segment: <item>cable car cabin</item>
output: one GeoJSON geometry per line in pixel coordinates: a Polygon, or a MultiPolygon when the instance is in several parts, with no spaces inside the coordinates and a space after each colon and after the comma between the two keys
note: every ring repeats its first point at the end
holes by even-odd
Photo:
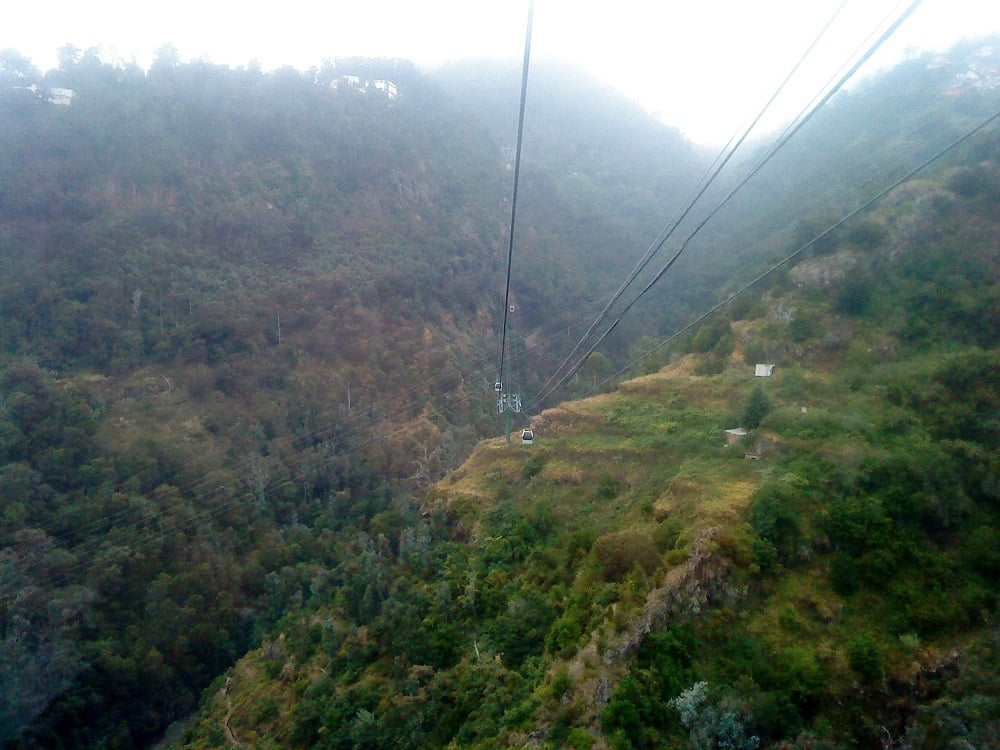
{"type": "Polygon", "coordinates": [[[496,381],[494,385],[494,387],[495,391],[499,393],[502,389],[502,385],[501,381],[496,381]]]}
{"type": "Polygon", "coordinates": [[[531,445],[533,442],[533,431],[530,429],[524,429],[521,435],[522,445],[531,445]]]}

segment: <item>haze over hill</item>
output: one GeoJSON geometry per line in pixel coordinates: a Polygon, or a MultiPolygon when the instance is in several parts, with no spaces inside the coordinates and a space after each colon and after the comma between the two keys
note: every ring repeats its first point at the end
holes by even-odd
{"type": "MultiPolygon", "coordinates": [[[[184,743],[197,747],[249,741],[280,746],[494,746],[531,741],[583,747],[683,741],[684,711],[669,702],[704,678],[714,686],[697,710],[740,716],[742,730],[768,741],[877,742],[877,719],[898,732],[947,732],[942,713],[888,718],[895,693],[870,693],[857,735],[840,734],[839,704],[887,678],[904,680],[909,656],[942,683],[905,710],[979,700],[974,673],[953,669],[940,655],[965,640],[988,656],[995,595],[996,464],[996,131],[985,132],[874,210],[816,243],[809,258],[733,304],[672,349],[693,355],[655,377],[598,400],[545,413],[535,456],[484,443],[460,472],[427,491],[499,425],[492,387],[503,285],[516,69],[456,66],[431,79],[404,61],[344,60],[307,74],[181,62],[165,52],[147,72],[81,52],[47,75],[8,51],[0,64],[0,342],[0,490],[0,723],[7,746],[149,746],[173,722],[203,706],[184,743]],[[746,367],[760,359],[780,364],[761,419],[761,462],[719,452],[720,431],[747,414],[746,367]],[[651,611],[665,584],[702,559],[720,584],[697,606],[651,611]],[[768,640],[744,602],[760,603],[785,635],[768,640]],[[890,629],[849,609],[892,615],[890,629]],[[816,592],[775,591],[814,577],[816,592]]],[[[524,393],[536,392],[706,168],[705,154],[616,95],[563,68],[533,78],[517,239],[511,360],[524,393]]],[[[979,45],[944,60],[920,59],[832,104],[737,197],[560,393],[584,392],[997,109],[990,62],[979,45]]],[[[746,155],[708,195],[712,206],[755,158],[746,155]]],[[[990,713],[969,732],[988,732],[990,713]]]]}
{"type": "MultiPolygon", "coordinates": [[[[532,61],[579,67],[633,100],[696,143],[721,146],[753,115],[831,18],[823,38],[767,120],[766,132],[791,119],[834,75],[838,67],[857,54],[909,5],[885,0],[842,4],[839,0],[759,0],[754,5],[726,0],[696,3],[650,3],[639,0],[623,0],[613,8],[567,0],[547,0],[534,8],[532,61]]],[[[210,5],[187,0],[137,11],[114,0],[92,0],[85,6],[60,0],[44,0],[40,3],[11,5],[0,28],[0,48],[18,49],[43,71],[59,66],[59,52],[67,46],[98,51],[106,62],[136,63],[145,71],[162,47],[172,44],[184,60],[263,69],[270,72],[288,66],[304,73],[330,60],[361,57],[411,60],[427,73],[449,62],[479,57],[518,63],[524,46],[529,2],[513,2],[500,7],[457,0],[426,0],[418,6],[398,0],[380,0],[318,8],[304,0],[288,0],[280,6],[217,0],[210,5]]],[[[961,39],[1000,33],[1000,7],[980,0],[924,0],[860,73],[864,77],[926,52],[940,53],[961,39]]]]}

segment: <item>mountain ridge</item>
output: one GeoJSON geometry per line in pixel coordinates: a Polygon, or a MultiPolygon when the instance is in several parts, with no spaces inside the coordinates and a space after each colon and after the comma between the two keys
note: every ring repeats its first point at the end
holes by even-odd
{"type": "MultiPolygon", "coordinates": [[[[974,706],[976,673],[938,658],[951,637],[967,637],[989,665],[990,637],[974,618],[995,608],[995,401],[997,320],[995,135],[988,135],[857,223],[825,238],[796,269],[779,272],[644,364],[663,373],[542,415],[534,447],[482,446],[461,470],[434,484],[482,436],[496,433],[490,329],[499,298],[505,167],[496,142],[442,99],[415,74],[397,101],[340,99],[304,76],[163,62],[144,82],[83,55],[69,66],[81,97],[24,125],[25,100],[4,108],[4,151],[18,157],[2,174],[3,401],[0,406],[3,566],[3,680],[8,745],[145,746],[206,697],[185,745],[338,746],[654,745],[686,742],[685,715],[743,742],[877,744],[880,720],[894,733],[948,733],[941,696],[974,706]],[[693,552],[724,564],[741,602],[642,633],[605,683],[579,653],[600,655],[642,630],[648,598],[693,552]],[[890,717],[904,660],[949,673],[905,716],[890,717]],[[761,427],[734,450],[724,448],[724,432],[751,416],[761,427]],[[160,138],[147,159],[132,129],[160,138]],[[753,380],[756,362],[776,363],[773,380],[753,380]]],[[[600,192],[610,160],[594,157],[600,126],[575,151],[557,99],[537,138],[550,146],[526,174],[539,191],[528,215],[518,326],[583,319],[585,297],[600,298],[628,246],[650,230],[665,180],[651,157],[642,183],[625,195],[600,192]]],[[[582,394],[683,320],[728,266],[714,261],[739,244],[720,243],[678,281],[569,385],[582,394]]],[[[752,266],[824,223],[783,224],[795,206],[770,204],[752,266]]],[[[563,343],[562,322],[531,348],[536,357],[563,343]]],[[[528,392],[543,368],[522,366],[528,392]]],[[[807,198],[822,204],[833,179],[807,198]]],[[[989,732],[988,715],[970,731],[989,732]]]]}
{"type": "MultiPolygon", "coordinates": [[[[626,381],[611,391],[544,411],[533,419],[534,444],[509,448],[501,438],[480,444],[463,466],[440,482],[423,501],[432,563],[392,552],[390,536],[362,543],[385,546],[379,563],[392,572],[373,609],[347,617],[343,598],[315,611],[314,644],[250,655],[250,664],[273,657],[284,664],[286,690],[263,679],[251,689],[279,697],[269,720],[253,719],[253,701],[234,720],[254,742],[277,736],[303,744],[495,747],[523,746],[622,747],[698,746],[877,747],[889,736],[919,748],[949,738],[989,738],[998,708],[985,692],[995,679],[995,556],[985,552],[997,534],[996,377],[1000,371],[995,309],[997,250],[989,198],[959,204],[968,166],[943,169],[874,209],[862,222],[763,284],[757,299],[722,312],[676,343],[672,361],[657,372],[626,381]],[[723,431],[744,423],[753,429],[736,445],[727,446],[723,431]],[[880,287],[862,289],[858,268],[878,269],[880,287]],[[446,637],[450,651],[424,650],[437,633],[446,637]],[[770,377],[756,377],[754,363],[774,363],[770,377]],[[980,664],[960,654],[987,654],[980,664]],[[329,675],[309,676],[317,664],[329,675]]],[[[207,746],[216,714],[211,707],[180,747],[207,746]]],[[[342,568],[346,588],[367,572],[342,568]]]]}

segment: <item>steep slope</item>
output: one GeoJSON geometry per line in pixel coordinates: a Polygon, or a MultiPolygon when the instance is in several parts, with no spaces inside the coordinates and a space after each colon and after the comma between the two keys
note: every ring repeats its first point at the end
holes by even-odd
{"type": "MultiPolygon", "coordinates": [[[[806,261],[708,323],[682,345],[696,356],[616,393],[545,415],[534,454],[484,449],[419,506],[428,485],[465,455],[475,436],[497,432],[492,402],[494,317],[500,300],[507,172],[497,138],[405,63],[348,60],[360,81],[390,78],[401,87],[396,100],[354,90],[338,68],[269,74],[160,59],[149,73],[105,65],[88,52],[44,78],[4,53],[2,119],[0,333],[6,352],[0,375],[0,587],[0,727],[10,745],[145,746],[205,696],[222,701],[189,734],[191,744],[376,745],[629,742],[640,745],[678,740],[686,710],[774,740],[804,732],[859,744],[881,734],[874,725],[840,737],[845,696],[870,718],[888,716],[875,673],[905,678],[897,641],[947,677],[953,670],[936,652],[980,635],[972,613],[994,611],[995,462],[996,204],[995,138],[968,145],[962,167],[911,186],[878,212],[826,239],[806,261]],[[757,463],[721,446],[721,434],[745,413],[770,436],[757,463]],[[752,399],[746,367],[776,360],[775,388],[752,399]],[[700,679],[709,680],[675,717],[665,702],[700,679]],[[56,84],[76,91],[69,108],[45,99],[56,84]],[[223,673],[248,649],[256,647],[224,693],[223,673]],[[801,630],[801,650],[783,647],[801,630]],[[926,603],[947,591],[947,608],[926,603]]],[[[659,227],[658,196],[683,193],[663,174],[687,178],[691,152],[632,111],[617,131],[610,97],[578,92],[552,100],[554,123],[533,134],[544,147],[526,166],[525,257],[514,317],[519,330],[554,327],[515,345],[544,370],[564,326],[585,323],[586,291],[601,297],[621,278],[622,248],[659,227]]],[[[650,318],[665,332],[699,308],[752,232],[737,222],[733,242],[712,247],[710,268],[677,276],[650,318]]],[[[826,201],[804,176],[792,191],[747,197],[769,231],[744,257],[752,267],[791,243],[797,200],[826,201]]],[[[945,710],[974,713],[981,702],[973,670],[940,688],[945,710]]],[[[895,736],[908,723],[931,737],[951,731],[930,713],[883,719],[895,736]]],[[[947,120],[962,97],[935,100],[934,123],[947,120]]],[[[607,361],[577,381],[582,391],[612,369],[607,361]]],[[[985,640],[969,649],[988,663],[995,648],[985,640]]],[[[616,358],[634,342],[639,325],[610,351],[616,358]]]]}
{"type": "MultiPolygon", "coordinates": [[[[515,293],[526,293],[532,319],[566,318],[568,301],[550,276],[552,258],[572,253],[573,263],[561,271],[577,296],[603,301],[630,269],[703,174],[709,160],[675,131],[666,129],[641,108],[575,70],[550,63],[532,66],[526,97],[520,213],[526,227],[519,239],[515,293]]],[[[515,67],[482,61],[447,66],[431,74],[501,145],[514,146],[521,72],[515,67]]],[[[680,306],[671,303],[640,308],[626,324],[631,334],[610,340],[609,355],[620,357],[639,334],[656,326],[665,315],[679,314],[680,306]]],[[[546,358],[534,366],[548,364],[546,358]]]]}
{"type": "MultiPolygon", "coordinates": [[[[425,496],[422,517],[358,534],[353,559],[330,570],[329,589],[287,616],[280,630],[207,693],[203,716],[178,746],[218,747],[227,727],[241,743],[290,747],[665,747],[883,747],[885,742],[931,747],[954,741],[990,741],[997,726],[996,674],[997,542],[1000,527],[998,275],[1000,256],[992,181],[999,165],[989,160],[945,169],[906,187],[865,218],[679,344],[669,365],[607,393],[545,411],[534,420],[535,444],[509,447],[499,440],[481,443],[468,461],[425,496]],[[746,426],[747,435],[728,446],[725,429],[746,426]],[[757,363],[776,365],[768,377],[756,377],[757,363]]],[[[979,142],[978,154],[997,144],[995,132],[979,142]]]]}
{"type": "MultiPolygon", "coordinates": [[[[510,176],[497,142],[414,66],[398,61],[347,60],[304,73],[181,63],[165,48],[149,71],[103,63],[95,52],[64,51],[61,67],[43,76],[10,50],[0,54],[0,415],[0,742],[91,747],[108,742],[144,747],[193,706],[202,688],[269,630],[320,567],[339,561],[346,537],[381,513],[409,512],[413,488],[424,488],[469,452],[477,437],[497,433],[492,390],[497,309],[502,309],[505,225],[510,176]],[[392,80],[397,97],[364,83],[392,80]]],[[[553,294],[576,320],[586,304],[576,289],[606,290],[612,277],[587,272],[581,257],[603,243],[627,245],[638,231],[635,215],[589,223],[558,252],[551,242],[535,251],[529,288],[518,290],[519,324],[529,331],[553,294]]],[[[573,211],[600,216],[604,197],[596,193],[537,207],[537,216],[569,226],[573,211]]]]}
{"type": "MultiPolygon", "coordinates": [[[[664,336],[705,308],[707,299],[724,299],[719,290],[734,291],[763,258],[779,258],[787,247],[808,241],[840,217],[862,205],[875,194],[999,109],[1000,83],[996,56],[1000,50],[1000,40],[995,37],[962,43],[945,55],[920,55],[879,76],[851,85],[810,118],[780,150],[754,173],[744,189],[736,193],[692,241],[668,278],[643,306],[670,305],[657,318],[664,336]]],[[[696,208],[667,248],[676,249],[708,211],[716,209],[732,187],[758,165],[772,143],[754,134],[756,145],[737,154],[700,207],[696,208]]],[[[973,162],[991,158],[989,141],[966,145],[956,158],[973,162]]]]}

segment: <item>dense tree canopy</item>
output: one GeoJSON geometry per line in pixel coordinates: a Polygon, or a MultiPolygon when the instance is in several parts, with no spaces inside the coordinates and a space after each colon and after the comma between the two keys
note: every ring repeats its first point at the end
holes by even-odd
{"type": "MultiPolygon", "coordinates": [[[[557,746],[588,747],[596,730],[620,747],[684,741],[791,741],[844,718],[855,678],[874,685],[899,654],[885,642],[979,635],[976,616],[995,611],[997,374],[996,137],[989,135],[842,231],[678,342],[694,363],[679,382],[703,389],[691,403],[647,384],[613,395],[594,435],[570,436],[555,451],[489,466],[478,495],[424,494],[484,436],[496,433],[493,358],[502,301],[510,173],[503,157],[517,85],[506,71],[442,71],[434,80],[404,61],[342,60],[305,72],[186,63],[164,46],[148,71],[66,46],[57,69],[43,74],[15,50],[0,51],[0,741],[6,747],[146,747],[205,700],[207,724],[195,723],[186,740],[198,746],[227,742],[211,707],[226,672],[249,651],[266,691],[238,694],[238,728],[273,729],[285,746],[489,746],[500,738],[542,737],[557,746]],[[809,630],[767,576],[807,574],[845,609],[873,610],[888,627],[832,646],[832,681],[804,649],[775,642],[746,610],[678,623],[625,643],[656,579],[694,550],[723,558],[757,602],[782,601],[781,632],[809,630]],[[684,514],[724,483],[714,471],[743,488],[757,486],[756,505],[698,548],[684,514]],[[741,410],[780,470],[754,468],[715,444],[741,410]],[[597,702],[580,703],[580,674],[600,685],[577,655],[589,648],[612,665],[597,702]],[[790,372],[758,392],[748,389],[741,367],[758,352],[790,372]],[[394,81],[399,97],[357,87],[346,76],[394,81]],[[821,385],[799,368],[808,363],[829,376],[821,385]]],[[[525,392],[537,389],[701,172],[703,156],[641,112],[564,70],[540,73],[526,136],[511,352],[525,392]]],[[[982,91],[932,98],[963,66],[908,65],[816,118],[813,146],[786,155],[703,241],[585,364],[569,387],[590,391],[640,349],[731,290],[736,258],[751,272],[828,223],[825,218],[866,193],[850,170],[879,152],[873,181],[956,133],[989,103],[982,91]],[[890,91],[894,107],[871,108],[890,91]]],[[[912,731],[951,738],[947,716],[972,713],[980,697],[966,675],[936,693],[912,731]]],[[[870,725],[840,741],[874,741],[870,725]]]]}

